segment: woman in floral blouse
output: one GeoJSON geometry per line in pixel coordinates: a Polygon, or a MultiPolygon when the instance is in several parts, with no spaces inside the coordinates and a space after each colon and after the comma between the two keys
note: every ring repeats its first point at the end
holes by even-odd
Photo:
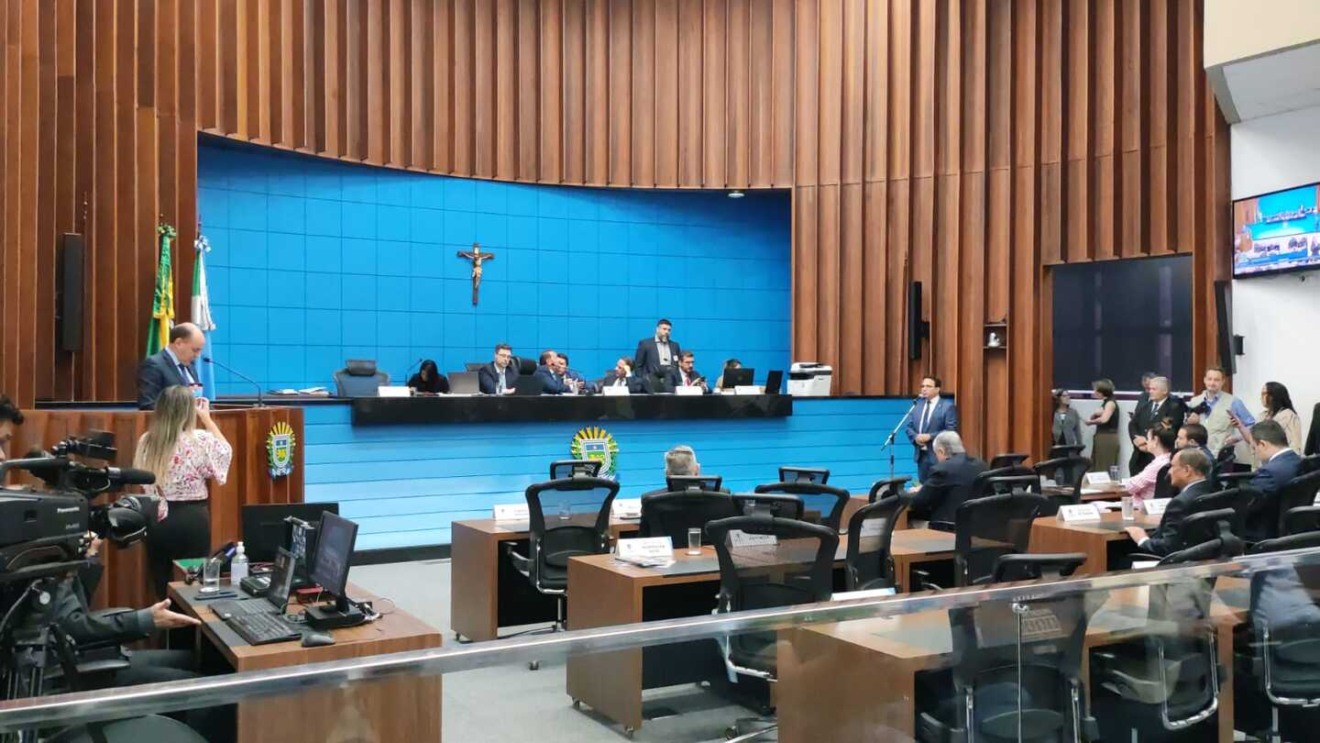
{"type": "Polygon", "coordinates": [[[209,414],[209,402],[203,398],[195,398],[187,386],[173,386],[166,389],[158,399],[148,431],[139,440],[133,466],[155,473],[157,484],[145,486],[146,494],[160,496],[156,522],[150,531],[148,547],[152,578],[158,597],[163,598],[174,560],[207,556],[211,551],[207,480],[213,479],[220,484],[226,482],[233,450],[209,414]]]}

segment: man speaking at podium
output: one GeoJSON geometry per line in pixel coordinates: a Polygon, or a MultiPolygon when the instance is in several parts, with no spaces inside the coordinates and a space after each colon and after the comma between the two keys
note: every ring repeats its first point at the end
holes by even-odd
{"type": "Polygon", "coordinates": [[[140,362],[138,369],[138,408],[142,410],[153,409],[157,399],[166,387],[176,385],[189,387],[200,384],[200,378],[193,362],[200,356],[205,344],[205,336],[195,324],[181,322],[170,330],[168,347],[140,362]]]}

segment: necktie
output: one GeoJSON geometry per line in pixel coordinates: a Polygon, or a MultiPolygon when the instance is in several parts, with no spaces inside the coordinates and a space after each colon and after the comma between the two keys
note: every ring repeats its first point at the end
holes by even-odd
{"type": "Polygon", "coordinates": [[[506,391],[506,377],[503,370],[496,366],[495,371],[497,378],[497,393],[502,394],[506,391]]]}
{"type": "Polygon", "coordinates": [[[929,424],[932,413],[935,406],[934,404],[928,401],[926,404],[921,427],[921,432],[924,433],[928,431],[929,424]]]}
{"type": "Polygon", "coordinates": [[[185,384],[191,384],[192,380],[189,374],[185,365],[179,362],[178,367],[181,376],[185,384]]]}

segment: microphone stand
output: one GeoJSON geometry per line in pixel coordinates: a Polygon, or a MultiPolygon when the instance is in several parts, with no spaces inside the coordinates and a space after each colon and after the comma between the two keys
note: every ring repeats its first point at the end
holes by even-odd
{"type": "Polygon", "coordinates": [[[233,368],[215,360],[208,356],[203,358],[204,363],[215,365],[237,376],[241,379],[253,385],[257,390],[257,407],[265,407],[264,402],[264,396],[262,386],[254,379],[233,368]]]}
{"type": "Polygon", "coordinates": [[[922,398],[916,398],[907,411],[890,433],[881,448],[882,454],[887,448],[889,453],[889,478],[892,480],[895,476],[895,464],[894,441],[898,432],[910,418],[917,405],[922,398]]]}

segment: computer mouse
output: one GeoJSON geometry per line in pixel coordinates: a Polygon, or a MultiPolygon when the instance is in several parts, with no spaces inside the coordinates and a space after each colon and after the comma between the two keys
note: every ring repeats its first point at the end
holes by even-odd
{"type": "Polygon", "coordinates": [[[336,641],[331,634],[320,632],[309,632],[302,635],[301,647],[316,647],[334,645],[336,641]]]}

